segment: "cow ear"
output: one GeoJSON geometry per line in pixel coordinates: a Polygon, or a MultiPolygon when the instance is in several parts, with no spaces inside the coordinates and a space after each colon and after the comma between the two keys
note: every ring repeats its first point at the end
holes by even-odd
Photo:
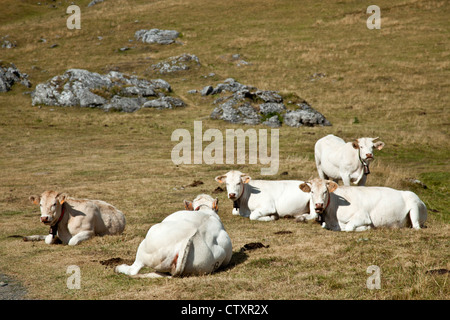
{"type": "Polygon", "coordinates": [[[223,175],[215,177],[215,180],[220,183],[225,183],[226,181],[226,175],[223,175]]]}
{"type": "Polygon", "coordinates": [[[193,204],[191,201],[184,200],[185,209],[190,211],[194,211],[193,204]]]}
{"type": "Polygon", "coordinates": [[[35,195],[31,195],[29,198],[29,199],[33,204],[38,205],[39,205],[40,201],[40,196],[35,195]]]}
{"type": "Polygon", "coordinates": [[[245,184],[249,183],[251,179],[251,177],[247,175],[241,175],[242,182],[245,184]]]}
{"type": "Polygon", "coordinates": [[[67,197],[67,194],[65,193],[59,193],[56,198],[57,198],[57,200],[61,203],[59,204],[63,204],[65,201],[67,197]]]}
{"type": "Polygon", "coordinates": [[[352,146],[354,149],[358,149],[359,147],[359,143],[357,139],[352,142],[352,146]]]}
{"type": "Polygon", "coordinates": [[[374,148],[378,149],[376,150],[381,150],[385,145],[385,143],[381,141],[374,143],[374,148]]]}
{"type": "Polygon", "coordinates": [[[338,184],[333,181],[328,180],[327,183],[327,188],[330,193],[335,191],[338,187],[338,184]]]}
{"type": "Polygon", "coordinates": [[[307,183],[303,183],[299,185],[299,187],[303,192],[308,193],[312,190],[311,189],[310,187],[307,183]]]}
{"type": "Polygon", "coordinates": [[[219,199],[217,198],[215,198],[213,202],[213,206],[212,209],[217,212],[218,212],[219,208],[218,205],[219,199]]]}

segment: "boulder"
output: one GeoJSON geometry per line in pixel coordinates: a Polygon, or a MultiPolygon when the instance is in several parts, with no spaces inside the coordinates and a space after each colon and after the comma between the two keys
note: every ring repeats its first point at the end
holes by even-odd
{"type": "Polygon", "coordinates": [[[0,92],[5,92],[10,91],[12,87],[15,83],[19,83],[29,88],[32,86],[30,82],[26,73],[21,73],[13,63],[3,63],[0,60],[0,92]]]}
{"type": "Polygon", "coordinates": [[[135,32],[135,36],[136,40],[140,40],[145,43],[149,43],[151,44],[155,43],[160,44],[169,44],[174,43],[176,38],[179,37],[179,32],[178,32],[174,30],[162,30],[158,29],[153,29],[148,30],[142,29],[135,32]]]}
{"type": "Polygon", "coordinates": [[[160,79],[151,80],[143,79],[113,71],[105,75],[81,69],[69,69],[62,75],[55,76],[47,82],[38,84],[35,90],[32,94],[32,105],[70,106],[91,107],[101,108],[106,111],[114,110],[126,112],[134,112],[143,107],[149,107],[152,103],[159,108],[171,108],[185,106],[184,102],[177,98],[170,97],[166,97],[166,93],[170,93],[172,90],[170,85],[167,81],[160,79]]]}

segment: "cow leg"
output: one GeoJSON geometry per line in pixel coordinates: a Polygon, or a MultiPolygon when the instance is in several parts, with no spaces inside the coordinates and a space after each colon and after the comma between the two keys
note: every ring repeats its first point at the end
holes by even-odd
{"type": "Polygon", "coordinates": [[[76,245],[83,241],[87,240],[93,237],[94,236],[94,232],[92,231],[82,231],[74,236],[69,240],[68,245],[76,245]]]}
{"type": "Polygon", "coordinates": [[[327,177],[321,168],[320,165],[316,165],[317,167],[318,174],[321,179],[328,179],[327,177]]]}
{"type": "Polygon", "coordinates": [[[115,272],[120,273],[121,273],[128,275],[133,276],[137,275],[140,270],[143,266],[143,263],[139,262],[141,261],[136,260],[131,266],[124,264],[117,266],[116,265],[115,272]]]}
{"type": "Polygon", "coordinates": [[[55,242],[57,238],[58,237],[55,237],[51,234],[50,234],[46,236],[45,239],[45,243],[47,244],[51,244],[55,243],[55,242]]]}
{"type": "Polygon", "coordinates": [[[356,232],[365,231],[371,228],[372,222],[369,217],[369,215],[364,212],[359,212],[354,215],[348,222],[343,230],[347,232],[358,231],[356,232]]]}
{"type": "Polygon", "coordinates": [[[32,235],[30,236],[25,236],[23,237],[23,241],[41,241],[46,239],[47,235],[32,235]]]}
{"type": "Polygon", "coordinates": [[[340,173],[343,183],[346,186],[350,186],[351,184],[350,176],[348,174],[344,174],[340,173]]]}
{"type": "Polygon", "coordinates": [[[250,216],[250,220],[267,221],[269,221],[276,220],[277,216],[276,214],[270,213],[265,213],[258,210],[255,210],[251,212],[250,216]]]}

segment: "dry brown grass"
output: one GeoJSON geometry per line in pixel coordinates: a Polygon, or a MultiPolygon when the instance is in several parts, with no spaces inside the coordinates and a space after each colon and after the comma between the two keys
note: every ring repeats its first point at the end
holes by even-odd
{"type": "Polygon", "coordinates": [[[75,1],[82,9],[82,30],[66,30],[65,1],[58,10],[36,5],[34,1],[23,1],[0,12],[0,37],[7,34],[19,44],[12,50],[0,49],[1,60],[14,62],[21,71],[28,73],[34,85],[74,67],[103,72],[113,69],[148,77],[148,66],[166,58],[186,52],[198,55],[202,64],[200,70],[164,77],[189,107],[177,110],[142,110],[133,114],[111,113],[81,108],[33,107],[26,88],[16,85],[12,91],[0,96],[0,272],[15,276],[28,288],[28,298],[55,299],[449,299],[448,275],[428,274],[429,269],[449,268],[449,120],[448,115],[450,78],[448,28],[449,4],[444,1],[404,1],[395,5],[388,1],[378,1],[382,14],[382,30],[367,30],[364,4],[345,1],[320,5],[313,1],[302,2],[301,6],[295,1],[239,1],[215,2],[171,1],[108,1],[87,9],[87,1],[75,1]],[[308,179],[316,174],[313,156],[314,141],[331,132],[348,140],[362,136],[380,136],[387,146],[377,154],[367,184],[414,190],[430,209],[427,230],[373,230],[363,233],[340,233],[325,231],[315,224],[300,224],[284,219],[271,223],[254,222],[230,215],[232,205],[223,193],[219,194],[220,215],[233,241],[234,256],[231,267],[209,276],[174,279],[132,279],[114,273],[111,267],[100,263],[118,257],[129,263],[133,261],[136,249],[150,226],[182,207],[182,201],[203,192],[211,194],[217,185],[213,177],[234,167],[260,179],[260,165],[174,165],[170,159],[172,131],[178,128],[193,130],[193,120],[203,120],[203,128],[240,128],[236,125],[209,120],[212,99],[186,94],[187,90],[217,83],[229,77],[260,88],[298,94],[334,123],[332,127],[295,129],[287,127],[280,128],[280,166],[278,174],[267,179],[308,179]],[[28,196],[46,189],[62,190],[76,197],[98,198],[112,203],[126,213],[127,227],[123,235],[91,239],[75,248],[23,242],[9,236],[47,233],[47,228],[38,223],[38,209],[28,202],[28,196]],[[157,46],[128,41],[136,30],[152,27],[181,30],[183,45],[157,46]],[[79,291],[66,289],[66,267],[73,264],[78,265],[82,273],[82,287],[79,291]],[[378,264],[382,273],[382,290],[366,289],[367,268],[378,264]],[[221,56],[241,53],[251,65],[239,68],[221,56]],[[241,253],[239,249],[248,242],[260,242],[270,247],[241,253]],[[406,181],[410,178],[421,179],[429,188],[423,189],[406,181]],[[195,180],[202,180],[204,185],[179,189],[195,180]],[[325,72],[326,78],[310,81],[311,74],[325,72]],[[123,54],[116,50],[127,45],[135,47],[123,54]],[[211,72],[217,73],[211,80],[201,77],[211,72]],[[47,39],[46,43],[37,42],[41,36],[47,39]],[[278,231],[293,232],[279,235],[278,231]]]}

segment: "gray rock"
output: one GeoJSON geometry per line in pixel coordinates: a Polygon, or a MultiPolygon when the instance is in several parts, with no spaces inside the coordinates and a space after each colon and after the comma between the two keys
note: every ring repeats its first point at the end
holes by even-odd
{"type": "Polygon", "coordinates": [[[326,126],[331,126],[331,123],[319,112],[315,110],[308,105],[304,103],[297,105],[301,108],[294,110],[289,110],[283,115],[284,123],[285,124],[292,127],[311,126],[317,125],[326,126]]]}
{"type": "Polygon", "coordinates": [[[281,121],[279,120],[279,116],[277,115],[275,115],[262,122],[263,125],[269,126],[274,128],[279,127],[282,125],[281,121]]]}
{"type": "Polygon", "coordinates": [[[294,110],[289,110],[283,102],[283,98],[278,92],[269,90],[259,90],[251,86],[244,85],[230,78],[219,84],[213,90],[211,86],[205,87],[202,91],[202,95],[214,94],[224,92],[230,92],[231,95],[219,97],[213,101],[216,106],[210,116],[213,119],[221,119],[232,123],[256,125],[261,123],[271,127],[280,127],[283,123],[289,126],[295,127],[321,125],[319,126],[331,125],[329,121],[320,113],[315,110],[305,101],[298,103],[289,102],[290,108],[294,110]]]}
{"type": "Polygon", "coordinates": [[[204,96],[208,95],[212,93],[214,89],[212,86],[205,86],[201,91],[201,95],[204,96]]]}
{"type": "Polygon", "coordinates": [[[164,80],[160,79],[151,80],[141,79],[114,71],[112,71],[105,75],[100,74],[81,69],[69,69],[63,75],[59,75],[54,77],[48,81],[37,85],[35,90],[32,94],[32,105],[70,106],[91,107],[101,108],[106,111],[115,110],[126,112],[134,112],[143,107],[148,107],[153,103],[155,107],[163,108],[185,106],[184,102],[178,98],[168,97],[164,94],[172,91],[170,84],[164,80]]]}
{"type": "Polygon", "coordinates": [[[11,49],[16,47],[17,46],[16,41],[9,40],[9,35],[7,35],[5,36],[0,38],[1,46],[1,48],[7,49],[11,49]]]}
{"type": "Polygon", "coordinates": [[[169,44],[174,43],[176,38],[179,37],[179,32],[178,32],[174,30],[162,30],[154,28],[155,29],[145,30],[146,29],[139,30],[135,32],[135,36],[136,40],[140,40],[145,43],[169,44]]]}
{"type": "Polygon", "coordinates": [[[133,98],[117,96],[114,96],[110,101],[109,103],[102,107],[106,111],[114,110],[126,112],[134,112],[140,109],[146,101],[146,99],[140,98],[133,98]]]}
{"type": "Polygon", "coordinates": [[[21,73],[13,63],[8,64],[0,62],[0,92],[6,92],[10,90],[15,83],[19,83],[29,88],[32,86],[30,82],[26,73],[21,73]]]}
{"type": "Polygon", "coordinates": [[[90,7],[96,4],[103,2],[105,0],[93,0],[86,6],[89,7],[90,7]]]}
{"type": "Polygon", "coordinates": [[[255,93],[257,97],[261,99],[265,102],[270,102],[279,103],[283,101],[283,99],[276,91],[264,90],[257,90],[255,93]]]}
{"type": "Polygon", "coordinates": [[[266,103],[260,104],[260,112],[265,115],[270,114],[278,113],[279,114],[283,113],[286,109],[285,105],[281,103],[268,102],[270,103],[266,103]]]}
{"type": "Polygon", "coordinates": [[[198,57],[191,54],[185,53],[178,56],[168,58],[167,60],[158,63],[151,66],[151,69],[155,70],[162,74],[170,73],[187,70],[191,69],[193,67],[198,67],[201,65],[198,57]]]}
{"type": "Polygon", "coordinates": [[[157,99],[145,102],[145,103],[141,106],[146,108],[148,107],[160,109],[172,109],[178,107],[183,107],[186,105],[185,104],[181,99],[172,97],[165,96],[157,99]]]}

